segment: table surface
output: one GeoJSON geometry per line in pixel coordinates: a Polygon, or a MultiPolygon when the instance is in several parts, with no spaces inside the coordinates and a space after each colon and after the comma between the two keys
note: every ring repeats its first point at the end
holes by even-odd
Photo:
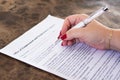
{"type": "MultiPolygon", "coordinates": [[[[64,18],[70,15],[74,14],[78,14],[85,13],[89,15],[92,12],[97,9],[102,5],[100,0],[0,0],[0,48],[2,48],[15,39],[28,30],[45,18],[48,14],[50,14],[57,17],[64,18]]],[[[0,54],[0,80],[64,80],[64,79],[44,71],[31,66],[9,57],[3,54],[0,54]]],[[[98,20],[105,25],[112,28],[119,28],[120,26],[120,15],[119,11],[120,11],[119,7],[120,1],[118,0],[114,0],[114,4],[111,0],[106,1],[111,5],[112,4],[110,12],[107,13],[103,15],[96,19],[98,20]]]]}

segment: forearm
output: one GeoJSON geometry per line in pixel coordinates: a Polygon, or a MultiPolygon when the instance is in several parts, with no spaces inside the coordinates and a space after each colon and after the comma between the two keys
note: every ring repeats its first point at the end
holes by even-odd
{"type": "Polygon", "coordinates": [[[113,32],[112,35],[110,42],[110,49],[111,49],[115,50],[120,51],[120,29],[112,29],[113,32]]]}

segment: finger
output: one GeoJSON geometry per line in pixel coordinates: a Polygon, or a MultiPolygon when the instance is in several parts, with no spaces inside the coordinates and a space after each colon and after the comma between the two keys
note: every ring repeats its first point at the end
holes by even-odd
{"type": "Polygon", "coordinates": [[[69,40],[67,44],[68,46],[73,45],[74,41],[73,43],[73,40],[69,40]]]}
{"type": "Polygon", "coordinates": [[[75,14],[77,15],[72,15],[67,17],[64,22],[61,32],[62,36],[63,35],[70,29],[81,21],[88,17],[86,14],[75,14]]]}
{"type": "Polygon", "coordinates": [[[70,40],[78,38],[78,39],[83,37],[85,29],[84,31],[84,28],[75,28],[77,29],[73,28],[75,29],[71,29],[66,32],[66,34],[65,34],[60,38],[63,40],[70,40]]]}
{"type": "Polygon", "coordinates": [[[63,26],[61,30],[61,33],[62,35],[66,33],[71,27],[71,23],[69,19],[69,17],[67,17],[64,22],[63,26]]]}
{"type": "Polygon", "coordinates": [[[74,26],[78,23],[84,19],[83,15],[77,14],[76,15],[72,15],[67,17],[64,22],[61,32],[63,34],[65,34],[70,28],[74,26]]]}
{"type": "Polygon", "coordinates": [[[67,42],[69,41],[63,40],[61,44],[61,46],[67,46],[67,42]]]}
{"type": "Polygon", "coordinates": [[[72,39],[74,40],[69,40],[68,44],[69,46],[74,44],[77,43],[78,43],[78,39],[72,39]]]}

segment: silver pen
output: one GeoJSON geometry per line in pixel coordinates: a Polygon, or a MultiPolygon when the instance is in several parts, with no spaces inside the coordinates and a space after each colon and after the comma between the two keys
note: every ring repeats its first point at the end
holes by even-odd
{"type": "Polygon", "coordinates": [[[108,11],[108,7],[106,6],[104,7],[103,7],[98,10],[90,15],[91,16],[86,19],[82,21],[73,27],[74,28],[80,28],[85,26],[91,22],[93,20],[104,13],[104,12],[108,11]]]}

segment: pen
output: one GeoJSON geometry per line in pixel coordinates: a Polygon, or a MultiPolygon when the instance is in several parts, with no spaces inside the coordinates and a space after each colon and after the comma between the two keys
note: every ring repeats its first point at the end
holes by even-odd
{"type": "MultiPolygon", "coordinates": [[[[91,14],[90,16],[79,23],[76,25],[72,27],[75,28],[81,28],[85,26],[91,22],[93,20],[104,13],[104,12],[108,11],[108,7],[106,6],[104,7],[103,7],[91,14]]],[[[60,35],[58,38],[59,40],[60,35]]],[[[63,37],[65,37],[64,35],[63,37]]]]}
{"type": "Polygon", "coordinates": [[[91,16],[84,20],[79,23],[72,28],[80,28],[85,26],[89,23],[94,19],[101,15],[108,10],[108,7],[106,6],[101,8],[95,12],[91,14],[91,16]]]}

